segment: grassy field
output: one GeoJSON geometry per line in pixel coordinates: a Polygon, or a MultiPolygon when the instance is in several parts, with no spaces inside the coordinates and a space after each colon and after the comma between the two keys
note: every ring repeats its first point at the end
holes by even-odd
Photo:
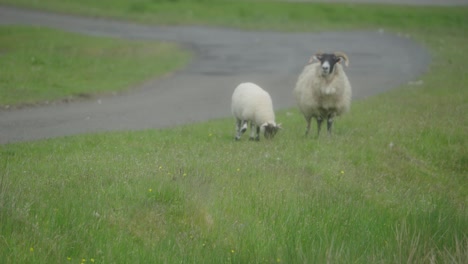
{"type": "Polygon", "coordinates": [[[91,37],[44,28],[34,27],[2,26],[0,30],[0,105],[6,106],[11,105],[15,106],[27,104],[43,103],[49,101],[87,97],[98,94],[123,91],[146,80],[180,68],[190,59],[190,53],[174,44],[151,41],[135,41],[107,38],[91,37]]]}
{"type": "Polygon", "coordinates": [[[437,7],[387,6],[369,4],[363,5],[341,4],[323,4],[293,3],[285,1],[227,0],[140,0],[136,1],[120,0],[114,1],[108,0],[94,1],[90,0],[76,1],[48,0],[39,1],[33,0],[0,0],[0,3],[54,11],[95,16],[104,16],[122,19],[130,19],[137,22],[177,25],[210,25],[251,29],[302,31],[320,31],[334,29],[340,30],[362,28],[360,29],[388,26],[404,29],[415,27],[421,29],[421,22],[424,21],[424,27],[430,29],[452,27],[467,26],[466,15],[468,11],[468,7],[449,7],[445,8],[437,7]]]}
{"type": "MultiPolygon", "coordinates": [[[[305,123],[295,108],[279,112],[277,118],[285,128],[273,141],[234,142],[234,120],[224,119],[170,129],[85,135],[0,146],[0,259],[8,263],[312,263],[466,263],[468,259],[468,146],[466,136],[468,132],[468,83],[465,64],[468,58],[468,18],[460,15],[461,10],[440,8],[431,18],[423,16],[426,8],[408,8],[404,10],[414,20],[408,24],[390,23],[390,18],[383,26],[410,34],[433,52],[433,63],[419,86],[404,86],[384,94],[354,103],[349,114],[337,120],[333,138],[303,138],[305,123]],[[425,25],[430,18],[440,21],[433,28],[425,25]]],[[[342,14],[340,22],[350,28],[363,25],[353,20],[354,14],[342,14]]],[[[361,19],[372,26],[373,18],[378,26],[381,22],[370,12],[361,19]]],[[[335,13],[343,9],[342,5],[320,5],[335,13]]],[[[399,18],[393,9],[369,7],[399,18]]],[[[301,14],[302,5],[282,4],[301,14]]],[[[262,21],[274,18],[277,13],[265,11],[262,21]]],[[[255,3],[268,9],[277,3],[255,3]]],[[[201,0],[199,9],[207,3],[201,0]]]]}

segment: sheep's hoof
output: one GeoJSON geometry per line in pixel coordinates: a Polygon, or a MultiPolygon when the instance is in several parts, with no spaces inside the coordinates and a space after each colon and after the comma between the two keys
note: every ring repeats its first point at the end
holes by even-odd
{"type": "Polygon", "coordinates": [[[239,137],[235,137],[235,141],[239,141],[241,139],[239,137]]]}

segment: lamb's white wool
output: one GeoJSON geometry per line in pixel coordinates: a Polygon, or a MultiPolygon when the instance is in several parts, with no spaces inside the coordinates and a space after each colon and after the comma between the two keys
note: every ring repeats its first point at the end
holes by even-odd
{"type": "Polygon", "coordinates": [[[318,135],[320,132],[321,124],[323,120],[327,120],[327,124],[328,132],[331,133],[334,116],[339,116],[347,112],[350,108],[352,92],[350,83],[340,63],[343,59],[347,65],[348,59],[345,53],[337,52],[332,54],[325,54],[319,53],[312,57],[310,63],[304,68],[297,81],[294,91],[294,95],[300,110],[303,114],[307,123],[306,136],[310,129],[310,123],[312,118],[317,119],[318,131],[318,135]],[[318,60],[317,63],[312,61],[318,60]]]}
{"type": "Polygon", "coordinates": [[[246,131],[248,123],[249,121],[251,126],[250,140],[259,140],[259,135],[262,130],[266,138],[273,138],[280,126],[276,124],[272,101],[270,95],[260,87],[254,83],[246,82],[238,85],[234,91],[232,97],[232,102],[231,107],[232,113],[236,119],[236,140],[240,139],[242,134],[246,131]]]}

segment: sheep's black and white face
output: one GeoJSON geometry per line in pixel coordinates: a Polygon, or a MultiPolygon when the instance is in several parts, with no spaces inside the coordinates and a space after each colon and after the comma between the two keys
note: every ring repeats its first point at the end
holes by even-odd
{"type": "Polygon", "coordinates": [[[315,55],[315,58],[320,62],[322,70],[322,75],[325,76],[329,75],[329,74],[333,73],[336,63],[340,62],[341,58],[333,54],[324,53],[322,54],[315,55]]]}

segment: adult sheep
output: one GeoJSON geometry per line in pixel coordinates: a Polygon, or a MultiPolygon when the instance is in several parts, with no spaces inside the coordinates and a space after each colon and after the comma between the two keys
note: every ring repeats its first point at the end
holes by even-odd
{"type": "Polygon", "coordinates": [[[305,66],[297,81],[294,91],[294,95],[300,110],[304,115],[307,125],[305,134],[308,135],[310,128],[311,118],[317,119],[317,137],[320,133],[321,125],[326,118],[328,134],[331,135],[334,118],[347,112],[350,108],[352,92],[348,78],[341,64],[343,60],[346,67],[349,63],[348,56],[342,52],[335,52],[333,53],[317,53],[309,59],[309,64],[305,66]]]}
{"type": "Polygon", "coordinates": [[[238,85],[233,92],[231,108],[233,116],[236,118],[236,134],[235,139],[239,141],[243,133],[247,130],[248,122],[250,122],[251,129],[249,140],[253,140],[260,141],[260,132],[263,131],[265,139],[273,138],[280,128],[280,125],[275,123],[275,114],[274,114],[272,101],[270,95],[260,87],[254,83],[246,82],[238,85]]]}

